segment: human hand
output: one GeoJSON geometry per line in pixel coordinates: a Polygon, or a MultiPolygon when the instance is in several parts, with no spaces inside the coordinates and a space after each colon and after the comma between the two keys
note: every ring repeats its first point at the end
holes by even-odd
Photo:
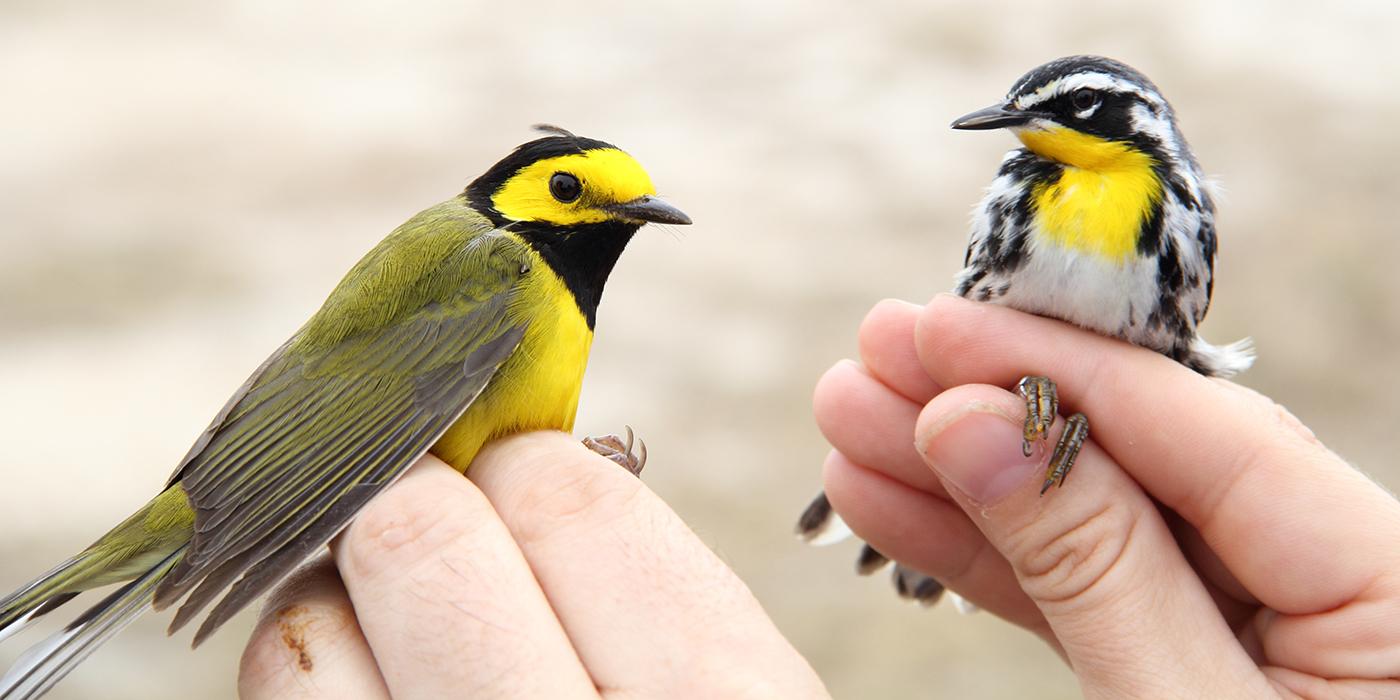
{"type": "Polygon", "coordinates": [[[1313,697],[1395,697],[1400,689],[1400,506],[1391,495],[1322,446],[1300,422],[1268,398],[1226,381],[1205,378],[1157,353],[1011,309],[941,295],[924,308],[890,300],[875,307],[859,330],[861,364],[843,360],[821,378],[814,399],[817,421],[834,448],[824,467],[825,492],[851,528],[881,552],[941,581],[981,607],[1040,635],[1066,657],[1089,697],[1228,697],[1270,695],[1313,697]],[[1064,488],[1038,496],[1049,449],[1025,459],[1020,452],[1024,401],[1007,390],[1024,374],[1044,374],[1058,382],[1063,412],[1084,411],[1092,432],[1064,488]]]}
{"type": "Polygon", "coordinates": [[[300,571],[272,596],[245,652],[238,684],[244,698],[645,697],[826,697],[818,677],[776,629],[745,586],[642,481],[562,433],[533,433],[499,440],[483,450],[472,465],[469,480],[429,455],[365,509],[333,544],[332,555],[300,571]]]}

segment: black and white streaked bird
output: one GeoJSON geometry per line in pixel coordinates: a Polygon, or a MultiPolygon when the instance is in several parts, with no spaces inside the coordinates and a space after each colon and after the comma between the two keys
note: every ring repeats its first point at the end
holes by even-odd
{"type": "MultiPolygon", "coordinates": [[[[996,177],[975,212],[963,269],[956,277],[955,292],[962,296],[1059,319],[1160,352],[1203,375],[1226,377],[1248,368],[1254,358],[1248,339],[1224,346],[1208,344],[1196,331],[1211,303],[1216,242],[1213,203],[1200,167],[1177,126],[1172,107],[1148,78],[1121,62],[1097,56],[1071,56],[1040,65],[1017,80],[1002,102],[954,120],[951,128],[968,130],[1009,129],[1023,144],[1005,155],[996,177]]],[[[1059,406],[1055,384],[1048,377],[1028,376],[1016,387],[1028,404],[1022,448],[1028,457],[1037,441],[1046,440],[1059,406]]],[[[1086,416],[1071,415],[1051,454],[1041,492],[1064,482],[1089,431],[1086,416]]],[[[798,534],[817,544],[838,541],[848,533],[823,492],[810,504],[798,523],[798,534]]],[[[899,594],[931,605],[944,589],[933,579],[896,564],[894,579],[899,594]]],[[[857,569],[864,575],[880,569],[888,560],[867,545],[861,554],[857,569]]]]}

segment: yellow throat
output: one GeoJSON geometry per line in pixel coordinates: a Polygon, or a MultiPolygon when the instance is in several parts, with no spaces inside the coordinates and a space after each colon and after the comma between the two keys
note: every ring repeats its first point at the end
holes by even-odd
{"type": "Polygon", "coordinates": [[[1113,262],[1123,262],[1134,256],[1143,225],[1161,200],[1163,184],[1153,168],[1155,159],[1125,143],[1111,141],[1069,129],[1057,128],[1048,129],[1018,129],[1015,134],[1033,153],[1063,164],[1062,172],[1057,180],[1037,183],[1032,190],[1035,227],[1042,239],[1053,244],[1113,262]]]}

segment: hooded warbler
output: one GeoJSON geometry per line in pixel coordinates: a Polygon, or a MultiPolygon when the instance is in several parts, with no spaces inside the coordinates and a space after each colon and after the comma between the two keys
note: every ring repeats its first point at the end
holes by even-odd
{"type": "Polygon", "coordinates": [[[98,645],[151,606],[159,610],[183,601],[169,629],[173,633],[220,597],[193,637],[195,646],[339,532],[367,502],[428,451],[464,471],[484,443],[498,436],[536,429],[572,430],[602,287],[626,245],[644,223],[690,224],[688,216],[656,196],[651,179],[637,161],[614,145],[541,126],[548,135],[520,146],[470,184],[462,194],[420,212],[395,230],[354,266],[310,320],[256,369],[194,444],[160,494],[86,549],[0,600],[0,639],[95,586],[128,582],[19,660],[0,681],[0,698],[36,697],[46,691],[98,645]]]}

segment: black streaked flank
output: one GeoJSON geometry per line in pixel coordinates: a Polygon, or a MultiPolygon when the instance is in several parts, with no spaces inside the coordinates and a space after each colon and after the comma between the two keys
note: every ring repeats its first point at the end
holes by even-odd
{"type": "Polygon", "coordinates": [[[1178,173],[1167,171],[1163,169],[1157,173],[1167,184],[1171,191],[1182,205],[1189,210],[1196,211],[1202,208],[1201,203],[1187,185],[1186,181],[1178,173]]]}
{"type": "Polygon", "coordinates": [[[1164,238],[1158,258],[1158,289],[1169,294],[1174,298],[1184,283],[1184,278],[1178,252],[1175,244],[1171,238],[1164,238]]]}
{"type": "Polygon", "coordinates": [[[1019,149],[1017,154],[1003,163],[1001,172],[1015,172],[1025,185],[1020,190],[1019,197],[1013,202],[1002,201],[992,210],[993,228],[987,240],[988,265],[994,272],[1010,272],[1019,268],[1024,261],[1026,239],[1029,234],[1035,206],[1034,191],[1037,185],[1056,183],[1065,172],[1061,164],[1040,157],[1027,149],[1019,149]]]}
{"type": "Polygon", "coordinates": [[[1140,228],[1136,249],[1139,255],[1146,256],[1150,255],[1156,251],[1164,240],[1169,240],[1164,229],[1166,224],[1164,212],[1164,200],[1159,200],[1151,205],[1150,209],[1140,228]]]}
{"type": "Polygon", "coordinates": [[[966,276],[954,291],[957,295],[966,297],[972,288],[987,275],[988,271],[985,267],[979,266],[970,274],[966,276]]]}
{"type": "MultiPolygon", "coordinates": [[[[1200,244],[1206,260],[1214,261],[1217,248],[1217,239],[1212,218],[1203,218],[1197,233],[1197,240],[1200,244]]],[[[1213,281],[1214,269],[1213,264],[1206,267],[1205,272],[1205,285],[1206,289],[1205,302],[1195,317],[1197,324],[1202,321],[1209,309],[1213,296],[1213,281]]],[[[1209,209],[1213,209],[1211,201],[1208,197],[1204,200],[1209,209]]]]}

